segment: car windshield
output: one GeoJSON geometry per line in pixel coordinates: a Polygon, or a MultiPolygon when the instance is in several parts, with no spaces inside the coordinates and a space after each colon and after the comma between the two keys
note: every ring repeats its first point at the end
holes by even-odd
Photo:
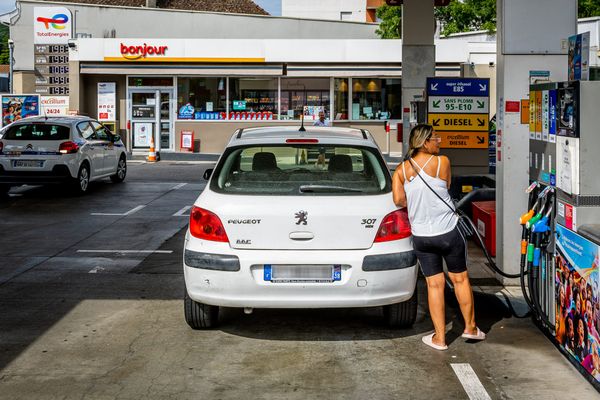
{"type": "Polygon", "coordinates": [[[211,189],[219,193],[266,195],[369,195],[386,193],[391,190],[391,180],[382,158],[377,149],[366,147],[323,144],[325,145],[276,145],[237,147],[227,150],[217,166],[211,184],[211,189]]]}
{"type": "Polygon", "coordinates": [[[3,136],[3,139],[10,140],[24,140],[28,141],[39,140],[65,140],[69,139],[70,133],[70,128],[66,126],[53,124],[31,123],[29,124],[19,124],[8,127],[3,136]]]}

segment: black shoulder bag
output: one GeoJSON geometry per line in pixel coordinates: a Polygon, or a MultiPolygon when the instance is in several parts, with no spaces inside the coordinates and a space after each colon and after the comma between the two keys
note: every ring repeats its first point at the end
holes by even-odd
{"type": "Polygon", "coordinates": [[[419,177],[425,184],[440,200],[443,203],[458,217],[457,227],[460,232],[465,238],[465,239],[475,235],[475,231],[474,226],[468,216],[458,209],[450,206],[426,181],[420,174],[421,168],[417,169],[413,163],[412,159],[408,159],[411,165],[419,177]]]}

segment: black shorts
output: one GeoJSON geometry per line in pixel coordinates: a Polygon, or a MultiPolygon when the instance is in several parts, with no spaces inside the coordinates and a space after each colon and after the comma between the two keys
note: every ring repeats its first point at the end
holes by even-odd
{"type": "Polygon", "coordinates": [[[451,231],[441,235],[429,237],[420,236],[413,236],[413,246],[422,271],[425,276],[429,277],[443,272],[443,265],[442,258],[446,261],[448,271],[454,273],[460,273],[467,270],[467,252],[465,239],[456,227],[451,231]]]}

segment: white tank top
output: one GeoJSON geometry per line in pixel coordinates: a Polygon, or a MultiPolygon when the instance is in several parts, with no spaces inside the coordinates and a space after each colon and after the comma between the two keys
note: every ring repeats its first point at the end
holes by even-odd
{"type": "MultiPolygon", "coordinates": [[[[410,181],[407,178],[404,162],[402,168],[404,176],[404,188],[407,199],[408,216],[410,221],[412,234],[416,236],[423,236],[428,237],[440,235],[450,232],[456,227],[459,218],[434,194],[418,176],[414,176],[410,181]]],[[[440,165],[439,156],[436,177],[429,176],[424,170],[427,164],[434,158],[433,154],[422,167],[418,165],[414,159],[411,159],[414,167],[419,168],[420,174],[433,190],[449,205],[454,209],[454,205],[447,189],[447,182],[439,177],[440,165]]]]}

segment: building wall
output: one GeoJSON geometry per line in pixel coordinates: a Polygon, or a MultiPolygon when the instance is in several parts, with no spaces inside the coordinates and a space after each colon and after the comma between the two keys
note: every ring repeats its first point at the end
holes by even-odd
{"type": "Polygon", "coordinates": [[[33,7],[61,6],[69,8],[74,16],[73,32],[75,37],[87,37],[102,38],[107,37],[130,38],[184,38],[261,39],[268,38],[291,39],[376,39],[376,25],[363,23],[350,23],[263,16],[259,16],[137,8],[109,7],[79,4],[74,6],[69,4],[26,0],[21,2],[21,14],[13,19],[14,24],[10,29],[11,36],[15,42],[15,70],[33,70],[33,7]]]}
{"type": "Polygon", "coordinates": [[[302,1],[292,0],[282,0],[282,16],[304,18],[310,18],[341,21],[341,12],[350,13],[348,21],[363,22],[367,21],[366,13],[367,5],[367,0],[306,0],[302,1]]]}

